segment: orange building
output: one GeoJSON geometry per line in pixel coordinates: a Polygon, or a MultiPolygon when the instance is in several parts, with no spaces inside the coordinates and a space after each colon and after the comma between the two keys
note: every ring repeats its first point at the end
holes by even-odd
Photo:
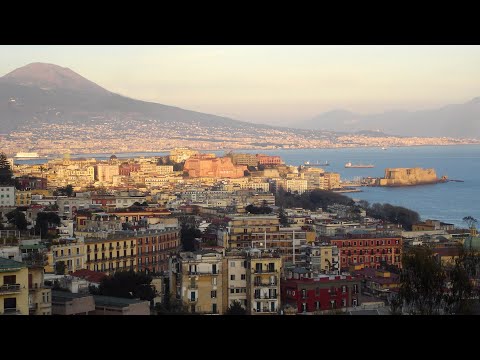
{"type": "Polygon", "coordinates": [[[212,154],[202,154],[198,155],[195,155],[186,160],[183,171],[188,172],[189,177],[195,178],[202,177],[229,178],[239,178],[244,176],[244,172],[248,167],[241,165],[234,165],[230,157],[217,158],[212,154]]]}
{"type": "Polygon", "coordinates": [[[261,165],[279,165],[283,164],[283,161],[282,161],[280,156],[272,156],[261,154],[257,154],[256,156],[258,160],[258,164],[261,165]]]}

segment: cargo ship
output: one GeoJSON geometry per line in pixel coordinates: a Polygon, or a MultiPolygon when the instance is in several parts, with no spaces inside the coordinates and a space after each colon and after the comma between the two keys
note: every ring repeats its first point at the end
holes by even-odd
{"type": "Polygon", "coordinates": [[[345,165],[345,168],[374,168],[374,165],[372,164],[352,164],[351,162],[347,162],[345,165]]]}

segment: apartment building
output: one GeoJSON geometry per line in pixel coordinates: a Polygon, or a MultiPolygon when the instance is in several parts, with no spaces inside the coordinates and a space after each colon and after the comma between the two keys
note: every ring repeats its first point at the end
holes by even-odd
{"type": "Polygon", "coordinates": [[[168,271],[168,258],[176,253],[180,245],[180,236],[178,227],[173,229],[153,230],[146,230],[137,234],[137,257],[138,271],[157,272],[168,271]]]}
{"type": "Polygon", "coordinates": [[[259,249],[252,249],[248,251],[246,262],[247,291],[246,289],[248,314],[254,315],[275,314],[279,312],[281,304],[280,295],[280,278],[282,270],[282,258],[277,254],[273,252],[263,251],[259,249]]]}
{"type": "Polygon", "coordinates": [[[380,233],[377,237],[375,234],[348,234],[336,237],[330,240],[331,244],[337,246],[340,253],[340,268],[343,270],[353,266],[357,269],[366,268],[379,268],[383,264],[393,265],[401,268],[401,261],[403,245],[401,237],[383,237],[380,233]]]}
{"type": "Polygon", "coordinates": [[[180,253],[176,260],[176,273],[177,277],[175,281],[176,286],[170,290],[176,291],[177,298],[187,305],[189,313],[219,314],[223,314],[225,310],[223,298],[223,254],[218,252],[205,250],[194,252],[184,252],[180,253]]]}
{"type": "Polygon", "coordinates": [[[0,258],[0,314],[5,315],[29,315],[29,310],[28,301],[29,297],[28,286],[28,273],[27,264],[10,259],[0,258]]]}

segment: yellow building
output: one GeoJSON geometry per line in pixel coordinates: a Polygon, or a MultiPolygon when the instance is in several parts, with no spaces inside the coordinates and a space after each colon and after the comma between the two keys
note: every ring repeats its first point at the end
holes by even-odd
{"type": "Polygon", "coordinates": [[[178,266],[179,270],[176,290],[177,294],[177,298],[181,299],[183,303],[187,305],[189,313],[219,314],[223,314],[225,310],[223,300],[223,257],[221,253],[210,251],[199,251],[197,252],[186,252],[180,253],[178,260],[179,264],[178,266]]]}
{"type": "Polygon", "coordinates": [[[26,264],[12,260],[3,258],[0,258],[0,314],[5,315],[29,315],[28,296],[28,270],[26,264]]]}
{"type": "Polygon", "coordinates": [[[326,172],[324,175],[324,189],[326,190],[330,190],[339,189],[340,187],[340,173],[326,172]]]}
{"type": "Polygon", "coordinates": [[[253,249],[248,252],[247,259],[247,291],[246,289],[248,314],[277,314],[280,308],[280,277],[282,269],[282,259],[278,254],[262,251],[258,249],[253,249]]]}
{"type": "Polygon", "coordinates": [[[85,239],[86,257],[86,267],[88,270],[104,272],[110,275],[117,271],[123,271],[132,270],[137,271],[137,239],[132,235],[118,235],[105,238],[89,238],[85,239]]]}
{"type": "Polygon", "coordinates": [[[59,239],[51,246],[50,250],[47,254],[48,264],[45,268],[45,272],[51,273],[55,272],[55,267],[57,262],[63,261],[65,265],[65,274],[72,273],[80,269],[86,269],[86,254],[84,241],[80,239],[59,239]]]}
{"type": "Polygon", "coordinates": [[[297,260],[300,253],[300,246],[306,244],[307,240],[307,234],[310,239],[315,236],[313,230],[310,235],[309,232],[298,227],[280,227],[280,223],[278,217],[273,215],[251,215],[249,216],[235,216],[230,220],[226,229],[221,232],[220,240],[223,247],[228,248],[245,248],[254,247],[275,250],[282,256],[284,262],[293,262],[294,254],[297,260]]]}
{"type": "Polygon", "coordinates": [[[27,206],[31,205],[31,201],[32,191],[28,190],[23,191],[17,190],[15,192],[15,206],[27,206]]]}
{"type": "Polygon", "coordinates": [[[44,286],[44,270],[43,263],[36,264],[32,263],[33,264],[28,264],[28,285],[29,293],[28,297],[29,313],[31,315],[52,315],[51,293],[51,289],[44,286]]]}

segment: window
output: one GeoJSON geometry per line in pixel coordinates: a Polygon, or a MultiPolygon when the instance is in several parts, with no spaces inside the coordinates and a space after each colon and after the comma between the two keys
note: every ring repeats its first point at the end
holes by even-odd
{"type": "Polygon", "coordinates": [[[217,304],[212,304],[212,313],[216,314],[217,312],[217,304]]]}
{"type": "Polygon", "coordinates": [[[319,310],[320,308],[320,302],[318,301],[315,302],[316,310],[319,310]]]}
{"type": "Polygon", "coordinates": [[[80,253],[80,249],[78,248],[76,248],[76,254],[78,255],[80,253]]]}
{"type": "Polygon", "coordinates": [[[10,276],[5,276],[3,277],[3,281],[5,285],[12,285],[16,284],[16,275],[8,275],[10,276]]]}
{"type": "Polygon", "coordinates": [[[17,305],[16,300],[16,298],[4,298],[4,312],[8,312],[8,310],[16,310],[17,305]]]}
{"type": "Polygon", "coordinates": [[[342,287],[342,293],[346,293],[346,287],[344,284],[342,287]]]}
{"type": "Polygon", "coordinates": [[[235,275],[231,275],[230,278],[233,282],[235,279],[235,275]]]}
{"type": "Polygon", "coordinates": [[[191,301],[195,301],[196,299],[196,293],[192,291],[190,294],[190,299],[191,301]]]}
{"type": "Polygon", "coordinates": [[[346,299],[342,299],[342,307],[345,307],[346,305],[346,299]]]}
{"type": "Polygon", "coordinates": [[[214,290],[212,291],[211,292],[211,298],[216,298],[217,296],[217,292],[218,291],[214,290]]]}
{"type": "Polygon", "coordinates": [[[241,274],[241,280],[246,280],[246,274],[241,274]]]}
{"type": "Polygon", "coordinates": [[[235,267],[235,262],[230,262],[230,267],[235,267]]]}
{"type": "Polygon", "coordinates": [[[230,292],[232,295],[235,291],[236,290],[232,288],[231,290],[230,288],[230,292]]]}
{"type": "Polygon", "coordinates": [[[212,277],[212,285],[217,285],[217,277],[212,277]]]}
{"type": "Polygon", "coordinates": [[[237,294],[241,292],[240,289],[241,288],[237,288],[236,290],[235,288],[235,293],[237,293],[237,294]]]}

